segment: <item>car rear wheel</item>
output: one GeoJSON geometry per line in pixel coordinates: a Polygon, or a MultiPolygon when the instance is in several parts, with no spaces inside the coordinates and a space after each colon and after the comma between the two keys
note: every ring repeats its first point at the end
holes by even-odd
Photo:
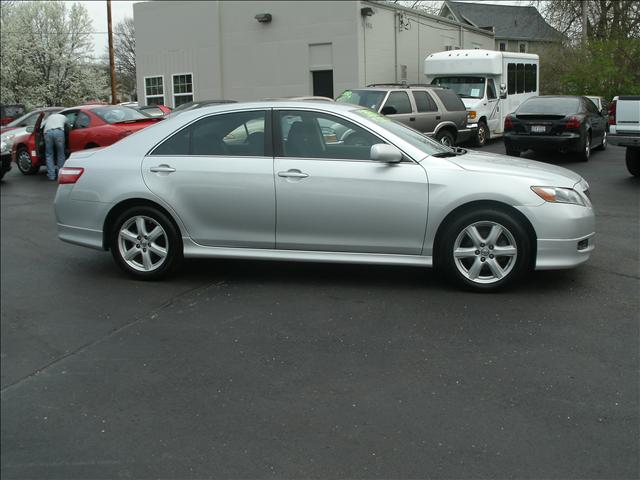
{"type": "Polygon", "coordinates": [[[476,133],[475,144],[476,146],[481,147],[485,145],[488,140],[490,135],[489,130],[487,125],[483,120],[478,123],[478,128],[476,133]]]}
{"type": "Polygon", "coordinates": [[[606,130],[603,135],[602,141],[600,145],[593,150],[598,150],[602,151],[606,149],[608,141],[607,134],[606,130]]]}
{"type": "Polygon", "coordinates": [[[582,150],[579,154],[579,159],[584,162],[588,161],[590,157],[591,153],[591,136],[590,132],[587,132],[585,137],[585,141],[582,150]]]}
{"type": "Polygon", "coordinates": [[[154,280],[164,277],[176,267],[182,259],[182,244],[176,228],[166,215],[157,209],[152,207],[143,206],[131,208],[118,217],[111,232],[110,245],[111,251],[115,261],[124,271],[135,278],[147,280],[154,280]]]}
{"type": "Polygon", "coordinates": [[[530,268],[532,247],[529,237],[524,227],[514,216],[498,210],[484,209],[464,213],[447,225],[444,230],[437,254],[437,264],[452,281],[468,289],[476,291],[495,291],[511,285],[530,268]]]}
{"type": "Polygon", "coordinates": [[[32,175],[38,172],[40,166],[34,166],[33,163],[32,158],[27,148],[23,147],[19,147],[16,153],[16,163],[19,171],[25,175],[32,175]]]}
{"type": "Polygon", "coordinates": [[[636,177],[640,176],[640,148],[633,148],[627,147],[625,157],[626,165],[629,172],[636,177]]]}
{"type": "Polygon", "coordinates": [[[436,135],[436,140],[442,144],[449,147],[453,147],[455,143],[454,136],[450,131],[446,130],[440,130],[436,135]]]}

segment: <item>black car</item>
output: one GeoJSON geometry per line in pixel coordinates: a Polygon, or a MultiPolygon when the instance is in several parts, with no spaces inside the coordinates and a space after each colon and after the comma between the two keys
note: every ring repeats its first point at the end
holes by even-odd
{"type": "Polygon", "coordinates": [[[507,155],[518,156],[527,149],[540,150],[550,150],[564,152],[576,152],[581,160],[588,161],[592,148],[605,149],[607,141],[606,130],[607,122],[605,117],[588,98],[580,96],[540,96],[530,98],[522,103],[515,112],[505,117],[504,130],[504,142],[507,155]]]}

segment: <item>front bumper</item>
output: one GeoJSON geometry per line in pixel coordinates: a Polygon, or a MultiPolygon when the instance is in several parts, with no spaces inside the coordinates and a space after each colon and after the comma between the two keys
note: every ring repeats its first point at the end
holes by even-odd
{"type": "Polygon", "coordinates": [[[456,143],[459,144],[465,143],[475,138],[477,134],[477,124],[472,125],[467,125],[467,128],[463,129],[459,129],[457,133],[456,143]]]}
{"type": "Polygon", "coordinates": [[[616,134],[608,133],[607,138],[608,142],[612,145],[627,147],[640,147],[640,134],[633,135],[629,134],[616,134]]]}
{"type": "Polygon", "coordinates": [[[537,238],[537,247],[535,269],[537,270],[573,268],[586,262],[595,247],[595,217],[593,208],[569,204],[545,203],[539,206],[523,207],[517,207],[529,220],[535,229],[537,238]]]}
{"type": "Polygon", "coordinates": [[[574,133],[559,135],[531,135],[511,133],[507,133],[504,137],[505,148],[523,151],[528,149],[547,150],[582,151],[582,140],[579,133],[574,133]]]}
{"type": "Polygon", "coordinates": [[[11,170],[12,166],[11,165],[11,155],[8,151],[7,153],[3,153],[0,157],[1,166],[0,166],[2,173],[5,173],[11,170]]]}

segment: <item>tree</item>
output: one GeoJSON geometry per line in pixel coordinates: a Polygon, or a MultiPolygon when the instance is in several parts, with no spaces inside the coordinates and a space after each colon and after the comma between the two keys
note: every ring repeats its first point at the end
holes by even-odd
{"type": "Polygon", "coordinates": [[[76,2],[69,7],[62,1],[44,1],[40,2],[19,2],[12,4],[2,2],[1,40],[2,46],[0,82],[3,102],[23,103],[29,106],[44,106],[77,104],[88,98],[98,98],[104,95],[104,82],[91,57],[93,46],[91,37],[92,23],[84,6],[76,2]]]}
{"type": "Polygon", "coordinates": [[[627,0],[557,0],[555,1],[535,1],[546,21],[564,34],[566,40],[563,45],[550,49],[541,56],[541,91],[546,94],[601,95],[608,99],[618,94],[640,94],[640,2],[627,0]]]}
{"type": "Polygon", "coordinates": [[[114,27],[114,52],[116,73],[120,89],[130,97],[134,97],[136,93],[136,64],[134,23],[133,18],[128,17],[114,27]]]}

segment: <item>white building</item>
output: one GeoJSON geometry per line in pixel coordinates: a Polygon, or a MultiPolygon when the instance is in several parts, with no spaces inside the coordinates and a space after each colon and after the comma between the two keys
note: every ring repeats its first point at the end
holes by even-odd
{"type": "Polygon", "coordinates": [[[270,2],[248,1],[153,1],[134,4],[136,43],[137,81],[140,104],[161,103],[173,107],[191,100],[230,99],[241,101],[284,96],[321,95],[335,97],[344,90],[373,83],[406,81],[410,83],[424,83],[422,64],[429,53],[456,48],[494,48],[494,32],[390,4],[366,1],[278,1],[270,2]]]}

